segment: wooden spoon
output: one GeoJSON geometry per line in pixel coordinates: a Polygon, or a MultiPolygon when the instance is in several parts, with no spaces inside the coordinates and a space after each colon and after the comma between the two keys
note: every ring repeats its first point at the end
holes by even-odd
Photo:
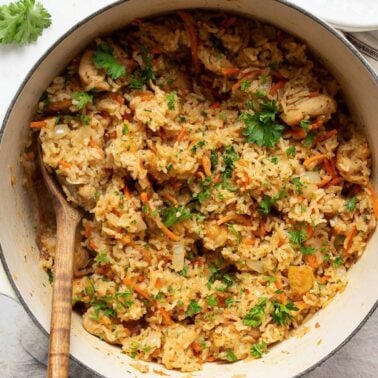
{"type": "Polygon", "coordinates": [[[53,294],[52,303],[49,346],[48,369],[48,377],[53,378],[68,378],[71,321],[72,299],[73,260],[76,230],[81,218],[81,214],[69,204],[55,179],[51,177],[43,162],[41,147],[39,144],[38,149],[38,153],[40,168],[45,184],[52,196],[56,215],[57,237],[54,264],[55,269],[54,274],[53,294]]]}

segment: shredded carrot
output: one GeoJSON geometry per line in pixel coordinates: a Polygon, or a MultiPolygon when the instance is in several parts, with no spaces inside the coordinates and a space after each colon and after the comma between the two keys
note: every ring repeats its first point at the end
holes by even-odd
{"type": "Polygon", "coordinates": [[[323,121],[321,120],[319,120],[314,122],[309,126],[310,131],[311,130],[316,130],[322,127],[323,125],[323,121]]]}
{"type": "Polygon", "coordinates": [[[174,324],[174,323],[169,314],[164,308],[159,308],[158,310],[159,312],[162,316],[165,323],[169,326],[174,324]]]}
{"type": "Polygon", "coordinates": [[[213,180],[213,182],[214,184],[222,182],[221,181],[221,175],[219,174],[215,176],[213,180]]]}
{"type": "Polygon", "coordinates": [[[91,236],[92,230],[92,229],[90,224],[86,223],[84,230],[84,234],[86,238],[89,238],[91,236]]]}
{"type": "Polygon", "coordinates": [[[227,68],[225,67],[221,69],[222,74],[226,76],[229,76],[236,75],[240,73],[240,69],[235,67],[227,68]]]}
{"type": "Polygon", "coordinates": [[[71,168],[72,166],[72,164],[63,159],[59,162],[59,165],[67,169],[71,168]]]}
{"type": "Polygon", "coordinates": [[[212,362],[216,361],[216,360],[215,356],[209,356],[206,358],[206,362],[212,362]]]}
{"type": "Polygon", "coordinates": [[[146,102],[151,101],[154,97],[155,96],[151,93],[145,93],[147,94],[143,94],[139,96],[141,100],[141,102],[146,102]]]}
{"type": "Polygon", "coordinates": [[[312,269],[316,269],[319,266],[318,261],[315,255],[306,255],[305,258],[307,263],[312,269]]]}
{"type": "Polygon", "coordinates": [[[307,97],[311,98],[319,96],[319,92],[317,91],[312,91],[314,92],[309,92],[309,95],[308,93],[307,97]]]}
{"type": "Polygon", "coordinates": [[[266,234],[266,226],[265,221],[261,221],[259,229],[259,232],[260,236],[264,237],[266,234]]]}
{"type": "Polygon", "coordinates": [[[202,349],[201,348],[200,344],[197,342],[195,341],[190,344],[190,345],[193,351],[197,353],[200,353],[202,349]]]}
{"type": "Polygon", "coordinates": [[[328,282],[331,277],[327,275],[325,275],[321,277],[319,278],[318,278],[320,282],[324,284],[324,283],[328,282]]]}
{"type": "Polygon", "coordinates": [[[337,135],[338,131],[335,129],[328,131],[322,134],[317,136],[315,139],[315,144],[321,142],[322,142],[336,135],[337,135]]]}
{"type": "Polygon", "coordinates": [[[314,227],[313,229],[312,225],[309,224],[307,227],[306,231],[307,237],[307,239],[310,239],[314,234],[314,227]]]}
{"type": "Polygon", "coordinates": [[[183,140],[186,133],[187,129],[186,127],[183,127],[180,132],[177,138],[177,142],[181,142],[183,140]]]}
{"type": "Polygon", "coordinates": [[[286,238],[281,235],[279,235],[278,246],[279,247],[280,247],[285,243],[286,239],[286,238]]]}
{"type": "Polygon", "coordinates": [[[308,169],[311,164],[320,162],[321,161],[328,157],[327,156],[326,154],[317,154],[319,155],[315,155],[307,159],[303,162],[303,165],[308,169]]]}
{"type": "Polygon", "coordinates": [[[123,236],[122,239],[121,238],[123,244],[127,244],[131,243],[131,239],[130,237],[126,235],[127,236],[123,236]]]}
{"type": "Polygon", "coordinates": [[[140,275],[137,277],[137,282],[140,283],[144,281],[144,276],[140,275]]]}
{"type": "Polygon", "coordinates": [[[338,172],[336,164],[336,157],[333,157],[330,161],[332,170],[333,174],[332,172],[332,177],[336,177],[338,176],[338,172]]]}
{"type": "Polygon", "coordinates": [[[234,92],[238,89],[240,88],[242,82],[248,79],[251,80],[255,78],[255,76],[261,73],[261,70],[254,70],[256,71],[249,72],[240,79],[235,83],[233,84],[231,88],[232,92],[234,92]]]}
{"type": "Polygon", "coordinates": [[[153,47],[151,50],[153,54],[157,55],[161,54],[160,50],[156,47],[153,47]]]}
{"type": "Polygon", "coordinates": [[[177,205],[178,203],[178,202],[174,196],[169,193],[162,192],[164,193],[160,193],[161,196],[165,198],[174,205],[177,205]]]}
{"type": "Polygon", "coordinates": [[[182,183],[181,185],[180,181],[174,181],[176,180],[172,181],[170,184],[171,186],[174,190],[178,190],[181,187],[182,183]]]}
{"type": "Polygon", "coordinates": [[[276,284],[277,289],[281,290],[283,289],[283,285],[282,280],[280,275],[276,275],[275,278],[276,276],[275,286],[276,284]]]}
{"type": "Polygon", "coordinates": [[[276,94],[280,88],[281,89],[284,86],[286,82],[285,80],[280,80],[282,81],[279,81],[270,89],[269,94],[270,95],[272,96],[276,94]]]}
{"type": "Polygon", "coordinates": [[[333,179],[328,183],[327,187],[331,186],[335,186],[340,184],[344,181],[343,180],[341,177],[337,177],[333,179]]]}
{"type": "Polygon", "coordinates": [[[156,223],[159,229],[169,238],[174,241],[179,241],[180,239],[180,237],[167,228],[163,223],[158,220],[157,219],[156,223]]]}
{"type": "Polygon", "coordinates": [[[101,321],[102,324],[106,325],[110,325],[111,323],[110,319],[108,319],[110,318],[106,316],[102,316],[101,321]]]}
{"type": "Polygon", "coordinates": [[[295,301],[294,304],[298,309],[299,307],[299,310],[302,310],[306,308],[307,306],[307,304],[303,301],[295,301]]]}
{"type": "Polygon", "coordinates": [[[332,177],[328,176],[324,178],[318,185],[319,188],[322,188],[326,186],[332,179],[332,177]]]}
{"type": "Polygon", "coordinates": [[[115,100],[121,105],[125,104],[124,103],[124,100],[122,96],[118,93],[116,93],[114,97],[115,100]]]}
{"type": "Polygon", "coordinates": [[[367,187],[367,190],[371,198],[372,205],[376,219],[378,219],[378,197],[371,184],[370,183],[367,187]]]}
{"type": "Polygon", "coordinates": [[[97,251],[98,248],[96,242],[92,239],[90,239],[88,243],[90,247],[91,248],[95,251],[97,251]]]}
{"type": "Polygon", "coordinates": [[[205,180],[205,176],[203,172],[202,171],[198,171],[197,173],[196,171],[196,176],[200,177],[200,178],[202,181],[205,180]]]}
{"type": "Polygon", "coordinates": [[[122,191],[123,191],[123,192],[127,199],[130,199],[131,198],[131,194],[129,189],[127,185],[125,184],[122,191]]]}
{"type": "Polygon", "coordinates": [[[205,154],[202,158],[202,163],[204,171],[206,175],[206,176],[210,177],[212,173],[211,172],[211,162],[208,156],[206,155],[205,154]]]}
{"type": "Polygon", "coordinates": [[[284,76],[277,70],[271,70],[267,72],[267,75],[270,71],[270,75],[271,74],[273,78],[280,79],[284,79],[284,76]]]}
{"type": "Polygon", "coordinates": [[[162,286],[162,280],[159,278],[157,278],[155,282],[155,285],[154,285],[157,290],[161,290],[160,289],[162,286]]]}
{"type": "Polygon", "coordinates": [[[142,192],[140,195],[140,200],[141,198],[142,203],[147,203],[148,201],[148,196],[146,192],[142,192]]]}
{"type": "Polygon", "coordinates": [[[194,70],[197,74],[200,70],[200,66],[198,56],[198,49],[197,32],[195,28],[195,22],[191,15],[187,12],[185,11],[179,11],[177,12],[181,19],[183,20],[185,29],[189,36],[189,37],[192,59],[194,70]]]}
{"type": "Polygon", "coordinates": [[[234,221],[240,223],[244,225],[250,225],[250,221],[245,217],[239,214],[229,214],[231,215],[227,215],[221,218],[217,221],[217,224],[220,225],[230,221],[234,221]]]}
{"type": "Polygon", "coordinates": [[[333,171],[330,160],[327,157],[323,162],[325,171],[326,171],[328,176],[333,177],[334,172],[333,171]]]}
{"type": "Polygon", "coordinates": [[[307,135],[306,131],[302,128],[294,128],[288,133],[295,139],[304,139],[307,135]]]}
{"type": "Polygon", "coordinates": [[[39,129],[45,127],[47,123],[44,119],[43,121],[34,121],[30,123],[30,128],[34,128],[39,129]]]}
{"type": "Polygon", "coordinates": [[[94,148],[100,148],[96,141],[95,141],[92,139],[91,138],[88,144],[89,147],[94,148]]]}
{"type": "Polygon", "coordinates": [[[349,233],[347,234],[343,244],[343,247],[346,252],[350,249],[352,245],[353,239],[355,236],[357,232],[357,230],[355,226],[354,226],[351,231],[347,232],[349,233]]]}
{"type": "Polygon", "coordinates": [[[244,239],[244,243],[247,245],[252,246],[255,244],[256,240],[254,239],[246,238],[248,239],[244,239]]]}
{"type": "Polygon", "coordinates": [[[143,289],[138,285],[133,282],[132,281],[130,278],[126,277],[123,281],[124,284],[132,288],[133,290],[146,299],[150,300],[151,299],[150,296],[147,291],[143,289]]]}
{"type": "Polygon", "coordinates": [[[220,107],[220,103],[218,102],[216,102],[209,107],[212,109],[216,109],[220,107]]]}

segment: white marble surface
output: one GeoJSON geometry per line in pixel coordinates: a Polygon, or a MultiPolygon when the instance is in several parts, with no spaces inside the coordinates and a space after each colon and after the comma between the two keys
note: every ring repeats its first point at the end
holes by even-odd
{"type": "MultiPolygon", "coordinates": [[[[17,89],[30,68],[42,54],[55,40],[72,26],[84,17],[113,2],[108,0],[66,0],[62,1],[52,0],[43,0],[44,4],[52,15],[53,24],[34,45],[21,48],[9,47],[0,47],[0,125],[8,106],[17,89]]],[[[46,376],[45,363],[47,347],[47,340],[30,320],[20,304],[6,296],[0,294],[0,377],[9,378],[37,378],[46,376]]],[[[351,341],[320,367],[309,373],[306,377],[315,378],[335,378],[378,377],[378,312],[377,310],[351,341]]],[[[91,376],[72,365],[71,377],[85,378],[91,376]]],[[[7,288],[1,273],[2,267],[0,267],[0,292],[4,292],[7,288]]],[[[371,61],[377,70],[378,66],[377,62],[371,61]]],[[[0,0],[0,5],[9,1],[0,0]]],[[[346,314],[340,314],[341,321],[346,314]]]]}

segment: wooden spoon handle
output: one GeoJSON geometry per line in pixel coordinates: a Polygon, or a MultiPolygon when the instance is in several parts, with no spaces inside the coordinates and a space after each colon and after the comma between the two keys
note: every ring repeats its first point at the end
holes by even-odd
{"type": "Polygon", "coordinates": [[[69,365],[69,353],[71,322],[72,304],[73,253],[74,255],[75,236],[77,225],[80,219],[76,214],[59,205],[56,206],[57,238],[54,266],[55,267],[51,319],[48,370],[48,378],[67,378],[69,365]]]}

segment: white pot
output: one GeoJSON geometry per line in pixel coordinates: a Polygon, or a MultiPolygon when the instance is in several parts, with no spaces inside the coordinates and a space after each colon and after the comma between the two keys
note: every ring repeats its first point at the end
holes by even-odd
{"type": "MultiPolygon", "coordinates": [[[[49,330],[51,293],[46,274],[40,269],[34,229],[36,214],[30,194],[22,185],[23,170],[19,163],[28,132],[28,124],[40,96],[49,83],[78,52],[97,35],[122,27],[137,17],[144,17],[178,9],[202,7],[236,12],[271,23],[304,40],[339,81],[357,121],[365,129],[373,155],[374,185],[377,180],[375,163],[378,159],[378,91],[377,78],[361,56],[342,35],[315,17],[284,2],[270,0],[130,0],[116,3],[96,13],[77,25],[56,42],[30,72],[19,90],[6,115],[0,147],[0,188],[1,198],[0,227],[1,257],[9,279],[19,299],[35,322],[44,330],[49,330]]],[[[301,374],[319,364],[332,354],[356,332],[375,308],[378,295],[378,236],[377,231],[372,237],[364,254],[355,266],[349,271],[349,284],[344,292],[336,297],[328,307],[318,313],[305,325],[311,330],[301,338],[294,337],[275,346],[262,360],[244,361],[228,365],[222,364],[205,364],[203,370],[192,375],[196,377],[259,377],[291,377],[301,374]],[[314,323],[319,323],[320,327],[316,328],[314,323]]],[[[121,353],[120,349],[109,345],[83,330],[80,315],[74,314],[72,327],[71,356],[94,374],[110,377],[147,377],[130,366],[131,359],[121,353]]],[[[151,364],[148,377],[162,377],[153,371],[153,367],[164,371],[171,376],[181,376],[178,372],[168,371],[157,365],[151,364]]]]}

